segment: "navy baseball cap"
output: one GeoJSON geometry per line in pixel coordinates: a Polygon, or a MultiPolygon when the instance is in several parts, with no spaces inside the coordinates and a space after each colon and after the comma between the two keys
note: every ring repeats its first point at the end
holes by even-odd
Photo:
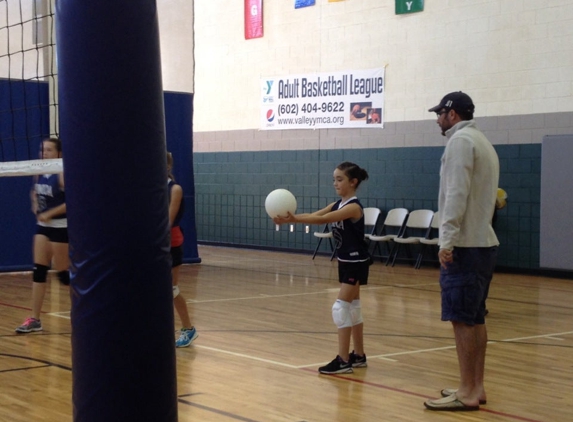
{"type": "Polygon", "coordinates": [[[428,112],[436,112],[442,109],[452,109],[458,112],[473,114],[475,109],[472,99],[466,94],[460,91],[452,92],[444,96],[438,105],[429,109],[428,112]]]}

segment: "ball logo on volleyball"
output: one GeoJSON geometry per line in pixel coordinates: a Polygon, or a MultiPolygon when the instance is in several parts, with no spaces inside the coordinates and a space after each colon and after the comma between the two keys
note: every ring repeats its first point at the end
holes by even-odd
{"type": "Polygon", "coordinates": [[[275,114],[273,109],[269,109],[266,114],[267,121],[269,122],[273,122],[275,117],[275,114]]]}

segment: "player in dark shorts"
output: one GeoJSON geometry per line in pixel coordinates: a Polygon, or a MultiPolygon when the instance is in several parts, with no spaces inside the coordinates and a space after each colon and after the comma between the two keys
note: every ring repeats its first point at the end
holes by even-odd
{"type": "Polygon", "coordinates": [[[335,241],[338,261],[340,289],[337,299],[332,308],[332,314],[333,320],[338,329],[338,355],[328,364],[319,368],[319,373],[328,374],[353,373],[353,368],[367,366],[366,358],[363,341],[363,321],[360,298],[360,286],[367,284],[371,260],[364,237],[364,218],[363,207],[355,195],[360,183],[368,178],[368,173],[357,165],[349,162],[344,162],[336,167],[333,174],[334,188],[341,199],[314,213],[293,215],[289,213],[287,217],[277,217],[272,220],[277,224],[292,223],[315,224],[331,224],[331,229],[335,241]],[[351,339],[353,340],[354,350],[349,352],[351,339]]]}
{"type": "MultiPolygon", "coordinates": [[[[32,212],[36,215],[37,223],[36,233],[33,240],[33,256],[34,262],[32,292],[32,315],[25,320],[22,324],[14,330],[18,333],[27,333],[44,330],[41,321],[41,310],[47,287],[47,276],[52,264],[62,285],[69,285],[70,281],[69,271],[68,240],[66,210],[63,173],[35,176],[31,194],[32,212]]],[[[57,138],[48,138],[42,142],[40,154],[41,159],[52,159],[61,158],[61,141],[57,138]]]]}
{"type": "Polygon", "coordinates": [[[169,196],[170,200],[169,207],[169,220],[171,231],[172,280],[174,306],[180,318],[183,327],[180,330],[180,334],[176,342],[176,347],[188,347],[198,336],[196,329],[191,323],[186,302],[179,289],[179,271],[183,261],[183,247],[184,237],[180,226],[180,222],[183,215],[184,209],[183,191],[180,185],[177,184],[172,174],[173,162],[172,154],[168,152],[167,155],[168,179],[169,196]]]}

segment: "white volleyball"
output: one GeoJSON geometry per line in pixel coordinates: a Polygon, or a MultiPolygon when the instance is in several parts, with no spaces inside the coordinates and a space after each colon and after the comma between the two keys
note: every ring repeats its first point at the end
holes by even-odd
{"type": "Polygon", "coordinates": [[[279,216],[286,217],[288,212],[292,214],[296,213],[297,203],[295,196],[289,191],[285,189],[276,189],[269,193],[266,198],[265,203],[265,208],[268,215],[272,218],[279,216]]]}

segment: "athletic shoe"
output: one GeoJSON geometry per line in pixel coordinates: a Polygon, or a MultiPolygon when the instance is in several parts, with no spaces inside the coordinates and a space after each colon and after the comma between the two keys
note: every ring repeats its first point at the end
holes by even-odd
{"type": "Polygon", "coordinates": [[[187,347],[198,337],[198,333],[194,327],[190,329],[184,329],[186,328],[181,329],[179,338],[177,339],[175,343],[176,347],[180,348],[181,347],[187,347]]]}
{"type": "Polygon", "coordinates": [[[20,333],[28,333],[32,332],[41,331],[43,330],[40,320],[33,318],[30,317],[25,320],[24,323],[15,329],[15,332],[20,333]]]}
{"type": "Polygon", "coordinates": [[[349,361],[351,364],[353,368],[360,367],[367,367],[367,361],[365,353],[363,356],[356,354],[352,351],[349,356],[349,361]]]}
{"type": "Polygon", "coordinates": [[[319,368],[319,372],[322,374],[334,374],[349,373],[353,373],[352,365],[350,362],[346,362],[341,359],[339,355],[335,359],[328,364],[324,366],[319,368]]]}

